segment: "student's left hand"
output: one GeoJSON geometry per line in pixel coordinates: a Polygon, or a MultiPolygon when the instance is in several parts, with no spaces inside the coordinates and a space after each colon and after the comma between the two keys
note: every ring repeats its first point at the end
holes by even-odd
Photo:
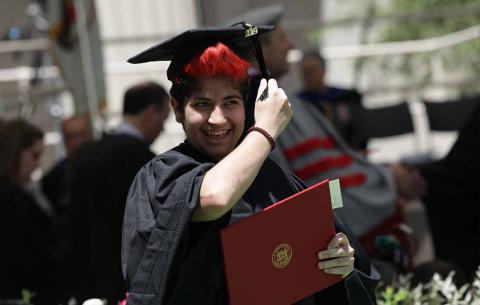
{"type": "Polygon", "coordinates": [[[334,274],[339,274],[344,278],[352,272],[354,268],[354,249],[350,245],[349,241],[347,237],[344,233],[337,233],[335,237],[331,240],[327,247],[327,250],[320,251],[318,254],[320,261],[318,264],[318,268],[323,270],[325,273],[334,274]]]}

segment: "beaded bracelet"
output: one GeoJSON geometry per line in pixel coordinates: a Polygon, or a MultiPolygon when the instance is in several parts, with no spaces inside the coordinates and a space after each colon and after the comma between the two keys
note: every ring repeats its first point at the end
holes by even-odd
{"type": "Polygon", "coordinates": [[[262,134],[268,141],[271,147],[271,151],[273,151],[276,145],[274,140],[272,136],[265,130],[259,127],[253,126],[247,130],[248,133],[252,131],[256,131],[262,134]]]}

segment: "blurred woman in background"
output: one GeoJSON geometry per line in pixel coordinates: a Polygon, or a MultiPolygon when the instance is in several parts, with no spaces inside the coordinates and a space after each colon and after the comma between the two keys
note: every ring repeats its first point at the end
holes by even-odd
{"type": "Polygon", "coordinates": [[[21,289],[26,289],[37,292],[36,304],[47,303],[42,300],[49,290],[53,290],[52,273],[53,262],[50,247],[53,243],[52,226],[52,218],[40,208],[35,199],[25,188],[31,180],[31,174],[38,167],[43,148],[43,132],[35,126],[21,119],[14,119],[3,123],[0,127],[0,242],[2,246],[0,253],[0,299],[21,299],[21,289]]]}

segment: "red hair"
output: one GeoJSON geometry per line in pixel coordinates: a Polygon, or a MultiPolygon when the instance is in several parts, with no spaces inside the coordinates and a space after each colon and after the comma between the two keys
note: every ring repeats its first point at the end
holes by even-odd
{"type": "Polygon", "coordinates": [[[225,45],[221,43],[218,43],[214,46],[208,47],[199,57],[195,58],[185,66],[184,71],[186,75],[194,78],[224,76],[232,79],[236,81],[244,81],[247,77],[247,70],[250,65],[249,63],[238,56],[229,48],[225,45]]]}

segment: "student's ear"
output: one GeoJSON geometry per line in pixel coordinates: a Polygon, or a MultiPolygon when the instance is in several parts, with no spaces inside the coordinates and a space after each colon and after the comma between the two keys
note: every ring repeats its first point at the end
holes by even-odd
{"type": "Polygon", "coordinates": [[[184,120],[183,113],[183,108],[181,104],[174,98],[170,98],[170,103],[175,114],[175,118],[178,123],[183,123],[183,118],[184,120]]]}

